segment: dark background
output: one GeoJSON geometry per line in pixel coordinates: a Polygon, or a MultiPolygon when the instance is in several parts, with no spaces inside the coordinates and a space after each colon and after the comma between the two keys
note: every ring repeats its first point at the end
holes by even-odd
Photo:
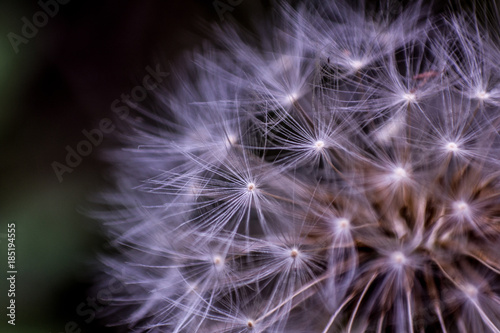
{"type": "MultiPolygon", "coordinates": [[[[90,315],[91,303],[87,297],[96,297],[95,292],[89,290],[95,275],[92,267],[96,254],[106,250],[106,242],[101,233],[99,224],[79,212],[91,195],[103,186],[107,165],[101,160],[114,133],[108,135],[71,173],[65,173],[60,183],[51,165],[55,161],[65,164],[66,146],[75,147],[84,137],[81,131],[97,128],[100,120],[112,116],[111,103],[139,83],[146,74],[146,66],[154,67],[160,60],[166,64],[173,61],[185,51],[201,43],[203,39],[211,38],[208,25],[222,22],[211,1],[194,0],[168,1],[151,0],[131,1],[101,1],[97,2],[74,0],[59,6],[59,12],[38,29],[38,33],[25,44],[20,44],[16,55],[7,35],[11,32],[22,36],[22,16],[32,22],[34,14],[42,9],[36,1],[2,0],[0,4],[0,311],[0,332],[45,333],[73,332],[70,322],[76,322],[75,332],[115,332],[90,315]],[[16,327],[7,325],[6,308],[7,304],[7,223],[16,222],[17,271],[16,292],[16,327]],[[82,302],[84,315],[79,315],[76,310],[82,302]]],[[[244,0],[230,12],[223,13],[222,20],[234,19],[244,23],[250,15],[260,15],[259,1],[244,0]]]]}
{"type": "Polygon", "coordinates": [[[204,39],[213,38],[207,26],[232,18],[242,24],[248,24],[250,18],[266,14],[267,1],[245,0],[221,17],[216,11],[212,0],[162,0],[120,1],[103,0],[98,2],[75,0],[59,7],[59,12],[44,25],[28,43],[19,45],[19,53],[15,53],[7,37],[10,32],[20,35],[24,16],[31,22],[34,14],[41,10],[36,1],[1,0],[0,5],[0,312],[0,331],[29,333],[92,332],[115,332],[89,314],[79,315],[75,309],[83,304],[85,310],[90,309],[91,303],[87,297],[96,298],[95,291],[89,291],[95,274],[92,268],[97,254],[107,250],[99,224],[79,212],[90,196],[102,187],[108,166],[102,158],[113,134],[108,135],[71,173],[65,173],[60,183],[51,165],[55,161],[64,163],[67,145],[74,147],[84,138],[82,131],[97,128],[100,120],[112,116],[111,103],[139,83],[146,74],[145,66],[154,67],[160,60],[165,63],[172,62],[185,51],[201,43],[204,39]],[[16,222],[17,271],[16,300],[16,327],[8,326],[5,314],[7,303],[6,267],[7,263],[7,223],[16,222]]]}

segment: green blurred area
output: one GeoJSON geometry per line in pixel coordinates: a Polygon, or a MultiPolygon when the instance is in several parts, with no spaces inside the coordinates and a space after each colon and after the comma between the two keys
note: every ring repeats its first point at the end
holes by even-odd
{"type": "MultiPolygon", "coordinates": [[[[146,0],[141,2],[105,0],[97,4],[76,0],[60,6],[59,11],[27,44],[20,44],[17,55],[7,37],[10,31],[20,35],[24,17],[31,19],[40,8],[37,1],[19,0],[3,0],[0,5],[0,244],[0,332],[55,333],[71,331],[68,327],[75,323],[77,332],[116,332],[96,320],[79,314],[75,309],[93,295],[92,286],[97,253],[102,252],[106,242],[100,231],[99,224],[80,213],[79,208],[88,202],[88,196],[102,189],[107,167],[101,159],[110,138],[105,138],[103,145],[98,147],[71,173],[64,174],[61,184],[50,164],[55,161],[64,163],[67,145],[74,147],[82,138],[82,130],[95,128],[100,119],[110,116],[110,102],[135,85],[134,79],[143,75],[141,71],[158,55],[166,60],[173,59],[182,51],[200,42],[189,27],[202,27],[200,17],[219,22],[211,0],[180,0],[176,1],[146,0]],[[7,227],[9,223],[16,223],[16,327],[7,324],[6,308],[8,304],[7,261],[7,227]]],[[[233,14],[243,21],[256,3],[246,0],[233,14]]]]}
{"type": "MultiPolygon", "coordinates": [[[[74,237],[72,226],[63,221],[74,218],[74,213],[68,211],[76,198],[71,198],[71,190],[61,188],[57,189],[42,183],[36,173],[19,175],[12,168],[13,162],[22,152],[16,151],[16,126],[27,115],[22,113],[23,93],[39,63],[36,47],[16,55],[7,37],[8,33],[20,27],[22,14],[26,9],[21,2],[5,1],[0,4],[0,31],[2,35],[0,42],[0,134],[2,153],[2,190],[0,194],[0,256],[1,260],[0,301],[1,310],[0,332],[49,332],[54,327],[53,315],[50,311],[50,301],[54,292],[70,270],[75,269],[74,263],[84,241],[79,235],[71,241],[67,236],[74,237]],[[16,261],[18,273],[16,277],[16,327],[7,324],[6,308],[8,304],[7,261],[7,223],[16,222],[16,261]],[[54,199],[64,205],[54,205],[54,199]],[[17,183],[22,177],[23,183],[17,183]]],[[[19,171],[29,169],[24,166],[19,171]]]]}
{"type": "MultiPolygon", "coordinates": [[[[65,144],[74,144],[80,131],[88,126],[90,117],[83,114],[76,101],[67,102],[72,96],[46,96],[44,90],[58,89],[45,80],[47,69],[55,65],[49,60],[52,45],[50,35],[57,31],[52,21],[40,29],[38,34],[27,43],[19,46],[20,51],[16,54],[6,35],[11,32],[21,34],[22,16],[28,17],[40,9],[35,2],[21,1],[2,1],[0,7],[0,179],[0,332],[5,333],[15,332],[30,333],[66,332],[68,323],[74,321],[81,332],[108,332],[106,328],[101,329],[96,320],[88,323],[76,311],[76,307],[87,299],[93,273],[90,268],[95,260],[96,253],[104,242],[98,231],[98,224],[78,212],[78,208],[87,202],[86,196],[99,188],[102,167],[95,154],[89,157],[71,175],[67,173],[60,184],[50,165],[53,160],[63,160],[65,144]],[[6,310],[9,301],[7,294],[9,287],[7,281],[7,226],[10,222],[16,224],[16,326],[9,325],[6,310]],[[70,112],[75,114],[62,118],[59,116],[70,112]],[[76,120],[68,125],[67,120],[72,117],[76,120]],[[77,132],[73,138],[68,132],[77,132]]],[[[64,16],[65,9],[61,6],[59,15],[64,16]]]]}
{"type": "MultiPolygon", "coordinates": [[[[48,332],[50,325],[40,325],[49,314],[42,309],[47,308],[46,300],[51,298],[50,293],[58,286],[49,281],[45,269],[40,267],[51,264],[47,258],[51,255],[57,257],[56,253],[50,253],[53,249],[44,245],[48,239],[42,236],[46,233],[39,229],[44,225],[43,219],[51,219],[55,221],[61,221],[61,217],[68,212],[50,212],[44,209],[40,210],[37,206],[41,205],[40,195],[36,195],[31,186],[22,185],[15,182],[16,178],[11,171],[12,160],[16,159],[15,144],[11,138],[16,136],[12,133],[16,123],[22,121],[24,114],[20,111],[23,89],[30,80],[30,75],[39,63],[36,48],[21,54],[16,54],[7,37],[7,33],[20,26],[20,19],[25,8],[21,7],[22,3],[3,1],[0,5],[0,31],[2,35],[0,42],[0,135],[2,151],[2,181],[0,197],[0,254],[1,262],[0,299],[1,313],[0,332],[48,332]],[[16,285],[16,304],[18,316],[15,327],[8,325],[6,313],[8,285],[6,280],[7,274],[7,224],[15,221],[18,227],[16,244],[16,259],[18,270],[16,285]],[[20,318],[32,318],[22,324],[20,318]],[[43,284],[47,288],[40,288],[43,284]]],[[[37,181],[36,175],[25,175],[25,184],[34,185],[37,181]]],[[[61,279],[58,273],[63,267],[58,267],[52,274],[52,278],[61,279]]],[[[55,243],[61,237],[61,233],[56,233],[51,241],[55,243]]],[[[40,194],[47,189],[39,187],[40,194]]],[[[72,254],[68,251],[65,259],[72,254]]],[[[44,196],[46,200],[50,198],[44,196]]]]}
{"type": "MultiPolygon", "coordinates": [[[[71,316],[66,319],[64,315],[71,314],[71,309],[65,314],[58,312],[66,306],[72,306],[74,294],[68,299],[69,305],[61,304],[65,299],[61,294],[68,289],[85,300],[85,290],[75,291],[73,286],[86,277],[84,270],[94,255],[94,251],[101,240],[95,232],[96,223],[77,212],[77,208],[85,199],[85,193],[92,190],[98,175],[83,167],[74,179],[60,184],[55,177],[49,178],[50,166],[41,157],[49,148],[39,144],[46,142],[43,137],[49,135],[57,136],[57,121],[49,119],[44,123],[25,125],[37,121],[31,116],[37,111],[28,108],[34,103],[29,98],[41,98],[29,94],[35,78],[42,69],[43,59],[40,54],[40,49],[44,42],[43,29],[27,44],[20,45],[20,52],[16,54],[7,37],[8,32],[20,33],[22,17],[37,10],[34,6],[17,1],[5,1],[0,4],[0,100],[0,140],[2,156],[0,160],[1,183],[0,202],[0,274],[0,332],[46,333],[51,332],[64,332],[67,321],[74,320],[71,316]],[[7,226],[10,222],[16,224],[16,311],[16,326],[8,325],[6,313],[8,284],[6,279],[7,273],[7,226]]],[[[90,331],[82,326],[82,332],[90,331]]]]}
{"type": "MultiPolygon", "coordinates": [[[[78,271],[85,268],[92,256],[93,240],[90,224],[94,223],[76,213],[75,208],[82,200],[79,195],[83,187],[83,183],[76,183],[67,187],[54,187],[49,184],[32,179],[31,187],[12,194],[10,198],[3,200],[0,209],[2,218],[16,225],[16,264],[17,268],[16,285],[16,329],[6,326],[5,320],[0,321],[0,332],[55,332],[63,331],[64,322],[54,310],[62,308],[64,299],[56,297],[68,283],[86,275],[78,271]]],[[[5,265],[7,239],[3,237],[0,243],[1,249],[0,253],[5,265]]],[[[8,287],[3,278],[0,287],[4,297],[8,287]]],[[[7,233],[7,225],[3,222],[0,232],[7,233]]]]}

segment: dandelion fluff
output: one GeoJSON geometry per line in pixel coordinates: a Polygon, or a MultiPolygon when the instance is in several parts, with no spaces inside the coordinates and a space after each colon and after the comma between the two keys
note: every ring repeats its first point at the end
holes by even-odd
{"type": "Polygon", "coordinates": [[[121,281],[125,288],[113,294],[107,307],[110,324],[124,325],[132,332],[235,332],[500,332],[500,77],[498,36],[470,14],[433,14],[420,0],[396,12],[373,7],[370,2],[312,1],[297,7],[275,2],[275,15],[265,23],[258,21],[252,36],[230,22],[217,28],[217,41],[191,54],[177,65],[164,88],[158,91],[150,107],[136,110],[144,121],[127,123],[135,129],[122,137],[124,150],[110,152],[109,158],[114,164],[115,188],[100,197],[110,208],[94,215],[103,220],[117,254],[102,258],[103,276],[121,281]]]}

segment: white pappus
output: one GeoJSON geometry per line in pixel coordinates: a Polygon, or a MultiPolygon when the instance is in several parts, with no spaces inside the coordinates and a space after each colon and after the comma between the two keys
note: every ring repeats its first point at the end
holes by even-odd
{"type": "Polygon", "coordinates": [[[110,208],[94,214],[103,221],[118,254],[103,258],[102,275],[115,278],[127,287],[107,301],[111,324],[123,325],[133,332],[241,333],[246,332],[496,332],[500,332],[500,38],[488,20],[477,19],[483,8],[470,15],[460,10],[432,16],[431,6],[419,0],[396,12],[364,0],[353,3],[330,0],[295,6],[276,1],[272,19],[257,22],[252,35],[231,22],[215,28],[217,39],[189,55],[173,69],[167,85],[158,92],[150,109],[137,109],[144,121],[129,123],[135,130],[125,136],[124,149],[111,152],[116,187],[101,197],[110,208]]]}

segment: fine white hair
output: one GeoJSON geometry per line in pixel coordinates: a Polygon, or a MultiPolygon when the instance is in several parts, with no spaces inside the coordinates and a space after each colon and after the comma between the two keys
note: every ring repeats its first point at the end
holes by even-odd
{"type": "Polygon", "coordinates": [[[217,40],[184,57],[171,71],[168,83],[157,94],[150,108],[137,110],[144,121],[128,123],[134,129],[123,135],[124,149],[110,152],[116,187],[101,197],[110,208],[94,215],[103,220],[118,254],[102,258],[104,274],[120,280],[126,288],[109,299],[110,321],[136,332],[421,332],[500,332],[500,47],[497,34],[470,14],[436,14],[420,0],[397,11],[371,7],[368,1],[315,1],[294,7],[277,1],[272,21],[257,22],[254,34],[248,34],[231,22],[215,28],[217,40]]]}

